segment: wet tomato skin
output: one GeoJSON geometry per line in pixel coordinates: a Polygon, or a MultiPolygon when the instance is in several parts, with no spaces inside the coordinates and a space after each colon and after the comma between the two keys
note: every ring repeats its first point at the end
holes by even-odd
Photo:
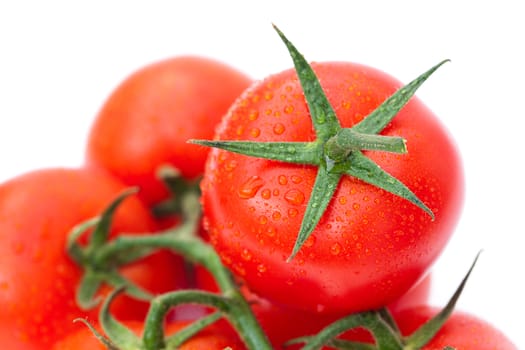
{"type": "MultiPolygon", "coordinates": [[[[216,149],[211,151],[201,186],[205,228],[209,231],[211,241],[225,263],[256,293],[276,303],[313,312],[330,313],[348,313],[381,307],[397,299],[425,274],[446,245],[459,217],[463,196],[463,175],[461,161],[453,140],[435,115],[418,98],[412,98],[381,134],[400,136],[407,140],[408,153],[402,155],[383,152],[366,152],[378,165],[405,184],[435,213],[435,220],[417,207],[402,199],[349,176],[343,177],[327,209],[313,233],[293,260],[287,263],[294,244],[317,171],[315,167],[254,158],[216,149]]],[[[289,70],[271,76],[251,87],[233,106],[218,127],[216,138],[223,140],[285,141],[313,141],[315,137],[306,103],[294,70],[289,70]]],[[[402,85],[399,81],[373,68],[352,63],[326,62],[312,65],[343,127],[350,127],[360,121],[402,85]]]]}

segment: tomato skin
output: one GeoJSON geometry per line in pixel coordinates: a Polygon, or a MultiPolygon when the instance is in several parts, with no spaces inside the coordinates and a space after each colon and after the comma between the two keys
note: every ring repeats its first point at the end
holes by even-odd
{"type": "MultiPolygon", "coordinates": [[[[451,346],[455,349],[460,350],[515,350],[519,349],[502,332],[486,321],[475,316],[461,311],[455,311],[440,330],[429,343],[424,346],[421,350],[441,350],[446,346],[451,346]]],[[[406,309],[395,315],[396,320],[403,335],[410,334],[432,317],[439,312],[438,308],[427,306],[420,306],[418,307],[406,309]]]]}
{"type": "Polygon", "coordinates": [[[157,178],[157,169],[163,165],[170,165],[180,170],[184,177],[192,179],[202,175],[208,150],[186,143],[190,138],[212,138],[216,126],[231,104],[251,83],[251,79],[235,69],[215,60],[194,56],[180,56],[152,63],[134,72],[118,85],[105,102],[97,116],[89,134],[86,155],[87,164],[104,168],[129,185],[136,185],[141,188],[140,197],[150,204],[156,203],[168,196],[165,187],[157,178]]]}
{"type": "MultiPolygon", "coordinates": [[[[229,346],[234,350],[246,349],[239,339],[232,333],[227,332],[217,325],[212,325],[207,327],[200,332],[177,349],[184,350],[222,350],[229,346]]],[[[59,341],[55,343],[51,350],[105,350],[106,348],[94,337],[92,332],[84,325],[80,324],[79,329],[69,334],[59,341]]],[[[169,323],[166,327],[165,331],[167,335],[173,334],[188,324],[190,321],[179,321],[175,323],[169,323]]],[[[139,336],[143,330],[143,323],[130,321],[132,322],[124,322],[125,326],[129,327],[133,331],[139,336]]]]}
{"type": "MultiPolygon", "coordinates": [[[[455,145],[435,115],[415,97],[400,112],[381,134],[401,136],[407,140],[408,154],[401,155],[382,152],[365,152],[381,167],[407,185],[436,214],[434,221],[419,208],[398,197],[348,176],[343,177],[328,208],[311,236],[291,263],[286,261],[292,250],[315,178],[317,169],[313,167],[254,158],[215,149],[211,151],[201,186],[206,229],[210,232],[210,239],[225,263],[256,293],[276,303],[320,313],[348,313],[371,309],[386,305],[398,298],[426,273],[446,245],[458,219],[463,197],[463,175],[461,162],[455,145]]],[[[272,76],[252,86],[232,107],[217,129],[216,138],[222,140],[286,141],[313,141],[315,137],[301,87],[293,69],[272,76]]],[[[397,80],[375,69],[357,64],[328,62],[312,65],[343,127],[350,127],[361,120],[401,86],[397,80]]]]}
{"type": "MultiPolygon", "coordinates": [[[[72,320],[78,317],[87,317],[91,320],[97,320],[98,310],[86,312],[77,307],[74,294],[81,275],[81,270],[65,253],[66,236],[74,226],[97,215],[127,187],[106,173],[89,169],[50,168],[33,171],[16,177],[0,185],[0,302],[0,344],[6,348],[30,350],[49,348],[54,341],[75,327],[72,320]]],[[[124,273],[144,288],[164,291],[176,288],[181,284],[181,276],[175,274],[182,261],[173,262],[172,257],[163,254],[148,259],[146,264],[137,263],[124,273]],[[152,283],[150,279],[153,273],[160,274],[165,280],[152,283]],[[142,271],[141,275],[135,274],[137,269],[142,271]]],[[[135,195],[126,199],[117,211],[112,228],[111,236],[119,232],[146,233],[155,229],[155,223],[146,207],[135,195]]],[[[115,305],[114,313],[124,318],[142,316],[144,311],[136,310],[137,303],[130,305],[123,302],[115,305]]]]}

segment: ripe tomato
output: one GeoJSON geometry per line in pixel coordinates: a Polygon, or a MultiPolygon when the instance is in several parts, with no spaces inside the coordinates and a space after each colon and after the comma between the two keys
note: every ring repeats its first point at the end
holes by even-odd
{"type": "MultiPolygon", "coordinates": [[[[0,185],[0,285],[0,345],[10,349],[47,349],[57,339],[67,333],[74,327],[72,320],[78,317],[88,317],[92,320],[97,318],[97,311],[84,312],[75,304],[75,290],[81,275],[81,269],[66,255],[65,246],[67,235],[74,226],[96,216],[126,188],[121,182],[105,173],[91,169],[70,169],[54,168],[34,171],[14,178],[0,185]]],[[[171,290],[181,285],[181,260],[163,253],[133,265],[123,273],[140,285],[155,292],[171,290]]],[[[150,232],[156,228],[149,211],[137,197],[133,196],[125,200],[116,213],[111,235],[121,232],[139,233],[150,232]]],[[[115,303],[113,310],[121,318],[143,316],[144,305],[140,304],[141,314],[138,303],[128,304],[123,301],[115,303]]]]}
{"type": "MultiPolygon", "coordinates": [[[[494,349],[503,350],[517,350],[518,348],[500,331],[487,322],[465,312],[455,311],[431,341],[422,348],[422,350],[441,350],[448,346],[460,350],[490,350],[494,349]]],[[[437,308],[426,306],[420,306],[415,308],[405,309],[394,316],[403,335],[409,335],[438,312],[437,308]]]]}
{"type": "Polygon", "coordinates": [[[141,187],[140,197],[150,204],[156,203],[168,196],[165,187],[157,178],[157,171],[161,165],[170,165],[178,169],[185,178],[194,178],[202,175],[208,150],[186,143],[189,138],[212,138],[216,126],[231,104],[252,81],[240,72],[220,62],[200,57],[180,56],[153,63],[134,72],[115,89],[104,103],[89,134],[86,155],[88,164],[103,167],[129,185],[141,187]]]}
{"type": "MultiPolygon", "coordinates": [[[[235,350],[246,349],[241,342],[233,333],[227,332],[223,332],[222,328],[212,324],[201,331],[177,349],[184,350],[222,350],[228,348],[235,350]]],[[[51,350],[104,350],[107,349],[95,338],[90,330],[85,325],[84,328],[70,334],[59,341],[53,346],[51,350]]],[[[165,331],[167,335],[173,334],[188,324],[189,322],[178,321],[180,322],[168,324],[165,331]]],[[[126,322],[125,325],[135,332],[139,336],[143,329],[143,324],[138,322],[126,322]]]]}
{"type": "MultiPolygon", "coordinates": [[[[348,313],[376,308],[391,303],[403,294],[427,271],[446,245],[458,219],[463,197],[463,172],[458,152],[448,133],[435,115],[418,98],[413,98],[380,134],[403,137],[407,141],[408,153],[404,155],[366,150],[365,155],[412,190],[435,214],[435,220],[418,207],[392,194],[350,176],[343,176],[327,209],[316,228],[293,260],[288,262],[317,173],[316,167],[250,157],[217,149],[211,151],[201,186],[206,229],[210,232],[210,239],[225,263],[256,293],[274,302],[302,309],[327,313],[348,313]]],[[[217,129],[216,140],[233,140],[298,142],[313,141],[315,137],[309,113],[295,70],[287,70],[255,84],[238,99],[217,129]]],[[[378,70],[360,64],[327,62],[312,65],[342,127],[351,127],[363,119],[401,86],[397,80],[378,70]]]]}

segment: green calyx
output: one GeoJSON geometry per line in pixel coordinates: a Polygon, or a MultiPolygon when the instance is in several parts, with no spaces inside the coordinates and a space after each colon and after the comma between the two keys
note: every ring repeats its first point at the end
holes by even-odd
{"type": "Polygon", "coordinates": [[[127,197],[137,192],[135,187],[122,192],[104,211],[101,215],[85,222],[74,228],[68,236],[68,240],[66,244],[66,251],[73,261],[85,270],[77,289],[76,302],[83,309],[90,309],[98,305],[100,301],[97,295],[101,287],[105,284],[112,286],[126,286],[128,294],[139,300],[148,301],[154,296],[120,274],[119,268],[152,253],[152,249],[145,247],[135,249],[124,254],[118,254],[108,257],[101,254],[109,239],[109,234],[115,211],[127,197]],[[81,236],[87,233],[92,228],[87,245],[82,245],[78,241],[81,236]]]}
{"type": "Polygon", "coordinates": [[[278,28],[273,26],[287,47],[293,61],[309,110],[317,140],[310,142],[270,142],[207,140],[190,140],[189,142],[205,146],[218,148],[250,156],[290,163],[306,164],[316,166],[318,170],[316,178],[297,238],[289,259],[294,257],[314,230],[332,198],[342,176],[349,175],[407,200],[425,211],[434,220],[434,214],[409,188],[379,167],[376,163],[364,155],[362,151],[369,150],[402,153],[407,153],[405,140],[399,137],[384,136],[379,134],[405,105],[429,76],[448,60],[439,63],[396,92],[359,123],[350,128],[342,128],[337,117],[324,92],[314,71],[305,59],[278,28]]]}

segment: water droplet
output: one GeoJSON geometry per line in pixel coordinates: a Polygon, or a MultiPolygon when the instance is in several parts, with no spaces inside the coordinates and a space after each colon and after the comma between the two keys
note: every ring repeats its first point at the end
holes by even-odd
{"type": "Polygon", "coordinates": [[[252,253],[247,249],[243,249],[241,253],[241,258],[246,261],[250,261],[252,258],[252,253]]]}
{"type": "Polygon", "coordinates": [[[266,235],[271,238],[276,236],[276,231],[275,227],[271,226],[269,226],[266,231],[266,235]]]}
{"type": "Polygon", "coordinates": [[[245,199],[253,198],[259,189],[264,185],[264,181],[259,177],[255,175],[255,176],[250,177],[246,182],[242,184],[238,191],[238,194],[240,198],[245,199]]]}
{"type": "Polygon", "coordinates": [[[301,183],[303,179],[301,179],[303,178],[297,175],[292,175],[291,178],[292,182],[296,184],[297,184],[301,183]]]}
{"type": "Polygon", "coordinates": [[[237,165],[238,164],[236,160],[228,160],[225,165],[225,171],[229,172],[234,170],[237,165]]]}
{"type": "Polygon", "coordinates": [[[288,180],[286,176],[284,175],[279,175],[278,177],[278,181],[280,185],[286,185],[288,182],[288,180]]]}
{"type": "Polygon", "coordinates": [[[267,270],[267,267],[263,264],[259,264],[258,266],[257,264],[257,271],[262,274],[263,272],[264,274],[267,270]]]}
{"type": "Polygon", "coordinates": [[[340,254],[342,249],[341,245],[340,244],[336,242],[330,248],[330,252],[331,254],[336,256],[340,254]]]}
{"type": "Polygon", "coordinates": [[[261,193],[261,197],[264,199],[269,199],[271,196],[271,191],[268,189],[264,189],[261,193]]]}
{"type": "Polygon", "coordinates": [[[236,135],[241,136],[244,132],[244,126],[240,125],[239,125],[236,130],[236,135]]]}
{"type": "Polygon", "coordinates": [[[290,208],[288,211],[288,215],[289,217],[293,217],[297,216],[298,212],[299,211],[295,208],[290,208]]]}
{"type": "Polygon", "coordinates": [[[306,239],[306,241],[304,243],[304,247],[312,247],[315,243],[316,239],[315,236],[311,235],[306,239]]]}
{"type": "Polygon", "coordinates": [[[291,189],[285,193],[284,197],[287,202],[294,205],[300,205],[304,203],[305,198],[304,193],[299,190],[295,189],[291,189]]]}
{"type": "Polygon", "coordinates": [[[239,276],[244,277],[246,275],[246,271],[245,267],[239,264],[234,264],[232,267],[233,271],[239,276]]]}
{"type": "Polygon", "coordinates": [[[273,128],[273,132],[278,135],[279,135],[283,134],[285,130],[285,126],[281,123],[276,123],[273,128]]]}

